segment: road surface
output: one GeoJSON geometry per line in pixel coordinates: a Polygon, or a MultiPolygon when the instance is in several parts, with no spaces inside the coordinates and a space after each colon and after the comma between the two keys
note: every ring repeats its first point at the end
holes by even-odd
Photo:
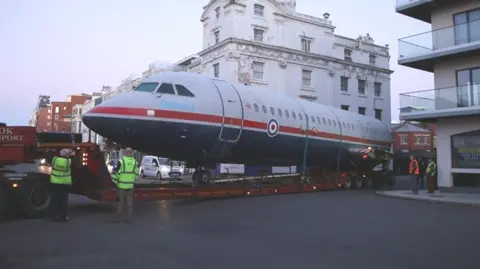
{"type": "Polygon", "coordinates": [[[373,190],[361,191],[340,191],[247,198],[225,199],[198,201],[162,201],[136,204],[135,219],[133,223],[110,224],[106,222],[112,211],[111,205],[91,202],[84,199],[73,198],[70,223],[52,223],[46,220],[22,220],[1,224],[0,259],[0,269],[80,269],[90,268],[141,269],[146,268],[165,269],[242,269],[246,268],[305,269],[344,269],[348,268],[363,269],[423,269],[428,268],[463,269],[480,268],[480,258],[478,254],[480,213],[479,209],[462,208],[447,205],[387,198],[375,195],[373,190]]]}

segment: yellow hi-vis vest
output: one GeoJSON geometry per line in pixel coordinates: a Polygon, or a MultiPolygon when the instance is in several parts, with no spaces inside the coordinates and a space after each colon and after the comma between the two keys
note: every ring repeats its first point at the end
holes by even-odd
{"type": "Polygon", "coordinates": [[[138,175],[138,169],[136,160],[132,157],[129,157],[125,156],[120,160],[120,168],[116,175],[113,178],[114,181],[119,189],[133,189],[134,187],[135,182],[138,175]]]}
{"type": "Polygon", "coordinates": [[[51,169],[50,182],[53,184],[63,184],[70,185],[72,184],[71,171],[71,160],[67,158],[61,157],[54,157],[52,161],[51,169]]]}

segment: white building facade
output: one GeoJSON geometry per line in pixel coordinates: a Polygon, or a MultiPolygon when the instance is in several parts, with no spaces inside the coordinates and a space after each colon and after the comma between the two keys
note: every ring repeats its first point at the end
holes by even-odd
{"type": "Polygon", "coordinates": [[[323,19],[296,12],[295,1],[258,0],[230,1],[212,0],[204,9],[201,20],[203,24],[203,50],[195,56],[179,62],[180,67],[188,65],[188,71],[219,77],[228,81],[264,87],[315,102],[371,116],[375,116],[389,126],[391,121],[390,98],[390,86],[389,53],[388,46],[375,45],[372,38],[368,34],[355,39],[336,35],[329,13],[325,13],[323,19]]]}

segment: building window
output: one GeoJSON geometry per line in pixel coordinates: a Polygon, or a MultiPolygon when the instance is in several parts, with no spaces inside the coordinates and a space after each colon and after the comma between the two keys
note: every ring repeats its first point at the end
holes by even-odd
{"type": "Polygon", "coordinates": [[[359,107],[358,110],[358,114],[362,115],[366,115],[366,108],[364,107],[359,107]]]}
{"type": "Polygon", "coordinates": [[[311,81],[312,71],[308,70],[302,70],[302,86],[311,86],[311,81]]]}
{"type": "Polygon", "coordinates": [[[55,120],[59,120],[59,115],[57,113],[55,116],[55,120]]]}
{"type": "Polygon", "coordinates": [[[348,77],[341,76],[340,78],[341,80],[341,91],[344,92],[348,92],[348,77]]]}
{"type": "Polygon", "coordinates": [[[479,40],[479,32],[478,24],[480,17],[480,9],[476,8],[478,9],[470,10],[462,13],[454,14],[454,23],[455,27],[453,28],[454,32],[454,39],[455,45],[465,44],[479,40]]]}
{"type": "Polygon", "coordinates": [[[379,120],[382,120],[382,111],[383,113],[382,109],[375,109],[375,118],[379,120]]]}
{"type": "Polygon", "coordinates": [[[261,42],[263,42],[264,30],[258,29],[255,28],[254,31],[254,41],[261,42]]]}
{"type": "Polygon", "coordinates": [[[363,95],[367,94],[366,93],[366,81],[364,80],[359,79],[358,82],[358,94],[363,95]]]}
{"type": "Polygon", "coordinates": [[[351,58],[352,50],[348,49],[344,49],[344,60],[347,61],[352,62],[352,56],[351,58]]]}
{"type": "Polygon", "coordinates": [[[217,63],[213,65],[214,73],[214,77],[217,77],[218,79],[219,75],[219,63],[217,63]]]}
{"type": "Polygon", "coordinates": [[[215,44],[219,43],[219,31],[215,31],[214,34],[215,40],[215,44]]]}
{"type": "Polygon", "coordinates": [[[406,135],[402,135],[398,136],[400,137],[400,144],[403,145],[407,145],[408,143],[408,136],[406,135]]]}
{"type": "Polygon", "coordinates": [[[375,82],[374,85],[374,91],[375,97],[381,97],[381,91],[382,93],[381,88],[382,84],[378,82],[375,82]]]}
{"type": "Polygon", "coordinates": [[[306,52],[310,52],[311,42],[312,41],[304,38],[301,38],[301,47],[302,51],[306,52]]]}
{"type": "Polygon", "coordinates": [[[349,110],[349,106],[347,105],[341,105],[341,109],[347,111],[349,110]]]}
{"type": "Polygon", "coordinates": [[[220,16],[220,7],[217,7],[215,10],[216,18],[219,18],[220,16]]]}
{"type": "Polygon", "coordinates": [[[59,113],[59,107],[57,107],[59,106],[55,107],[55,113],[59,113]]]}
{"type": "Polygon", "coordinates": [[[370,54],[369,57],[369,62],[371,65],[375,65],[376,63],[376,55],[370,54]]]}
{"type": "Polygon", "coordinates": [[[419,135],[415,135],[415,143],[416,145],[420,145],[421,143],[421,136],[419,135]]]}
{"type": "Polygon", "coordinates": [[[264,6],[258,4],[254,4],[254,14],[257,16],[263,17],[264,15],[264,6]]]}
{"type": "Polygon", "coordinates": [[[425,145],[429,145],[430,144],[429,137],[430,136],[424,136],[423,139],[424,140],[423,143],[425,145]]]}
{"type": "Polygon", "coordinates": [[[253,78],[259,80],[263,80],[264,78],[264,63],[260,62],[256,62],[254,61],[252,65],[253,73],[253,78]]]}

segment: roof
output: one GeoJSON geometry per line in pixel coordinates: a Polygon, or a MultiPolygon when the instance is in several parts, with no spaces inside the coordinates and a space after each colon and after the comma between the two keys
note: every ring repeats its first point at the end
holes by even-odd
{"type": "Polygon", "coordinates": [[[422,128],[416,125],[409,122],[404,122],[404,123],[394,126],[392,126],[393,131],[396,132],[405,132],[424,133],[430,133],[430,130],[422,128]]]}

